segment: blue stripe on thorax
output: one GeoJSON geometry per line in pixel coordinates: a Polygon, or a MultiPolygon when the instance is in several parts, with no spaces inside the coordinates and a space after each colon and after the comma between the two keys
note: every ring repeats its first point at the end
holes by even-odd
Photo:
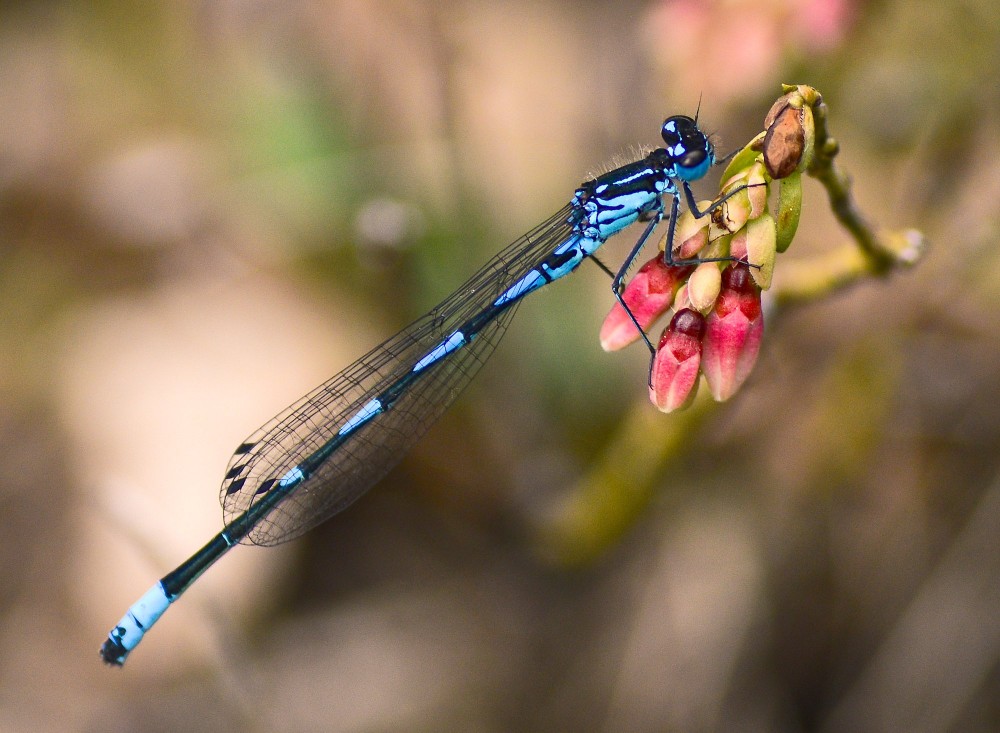
{"type": "MultiPolygon", "coordinates": [[[[645,212],[657,209],[661,206],[661,198],[664,193],[674,194],[676,190],[663,167],[653,164],[650,157],[596,178],[591,184],[589,195],[586,186],[581,189],[582,203],[589,228],[586,233],[591,239],[603,241],[634,222],[645,212]]],[[[589,255],[599,244],[585,252],[589,255]]]]}

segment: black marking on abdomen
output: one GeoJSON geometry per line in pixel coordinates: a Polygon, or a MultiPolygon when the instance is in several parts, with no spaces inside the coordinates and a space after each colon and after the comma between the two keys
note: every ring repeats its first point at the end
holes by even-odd
{"type": "Polygon", "coordinates": [[[547,267],[552,270],[558,270],[565,264],[573,259],[577,253],[576,247],[568,247],[565,252],[557,253],[553,253],[546,258],[543,263],[543,267],[538,270],[545,278],[547,282],[552,282],[544,268],[547,267]]]}

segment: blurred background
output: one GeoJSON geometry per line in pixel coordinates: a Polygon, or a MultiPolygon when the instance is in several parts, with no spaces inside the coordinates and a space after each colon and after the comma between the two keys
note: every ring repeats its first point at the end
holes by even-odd
{"type": "MultiPolygon", "coordinates": [[[[444,731],[996,731],[1000,725],[1000,232],[1000,90],[1000,19],[993,0],[725,0],[640,2],[313,0],[309,2],[38,2],[0,7],[0,673],[0,731],[444,731]],[[645,350],[603,354],[596,335],[611,301],[607,278],[592,266],[527,301],[488,367],[433,430],[374,491],[335,519],[280,549],[238,548],[202,578],[118,671],[103,668],[96,650],[130,603],[223,526],[216,493],[232,449],[272,415],[439,301],[505,244],[561,207],[578,184],[642,144],[655,145],[664,116],[696,111],[724,154],[756,135],[783,82],[811,84],[823,92],[860,207],[883,227],[920,227],[933,247],[918,267],[785,310],[769,322],[756,372],[732,402],[667,417],[647,404],[645,350]]],[[[821,188],[807,181],[801,233],[776,268],[844,244],[821,188]]],[[[632,241],[627,233],[603,257],[618,263],[632,241]]]]}

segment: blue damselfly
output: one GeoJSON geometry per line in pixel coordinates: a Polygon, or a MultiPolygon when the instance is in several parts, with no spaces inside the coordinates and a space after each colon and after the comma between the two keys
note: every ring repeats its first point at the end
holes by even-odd
{"type": "Polygon", "coordinates": [[[716,161],[712,144],[690,116],[672,116],[664,122],[661,132],[665,145],[642,158],[583,183],[561,210],[504,249],[442,303],[280,413],[241,444],[231,459],[220,491],[226,526],[200,550],[148,590],[110,632],[99,653],[106,663],[120,666],[160,615],[208,568],[239,542],[270,546],[294,538],[347,507],[387,473],[453,401],[496,347],[521,300],[528,294],[572,272],[612,236],[640,219],[649,223],[613,279],[613,292],[621,303],[621,281],[660,221],[669,219],[665,255],[670,265],[674,227],[682,194],[693,213],[703,217],[725,199],[699,212],[688,183],[701,178],[716,161]],[[664,196],[671,197],[670,211],[665,210],[664,196]]]}

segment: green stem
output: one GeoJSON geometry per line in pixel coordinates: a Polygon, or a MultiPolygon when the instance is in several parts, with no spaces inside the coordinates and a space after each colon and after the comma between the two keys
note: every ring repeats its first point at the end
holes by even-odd
{"type": "Polygon", "coordinates": [[[852,197],[850,177],[836,164],[835,158],[839,152],[839,143],[827,133],[827,107],[817,92],[810,100],[815,126],[815,154],[806,172],[821,183],[826,189],[833,213],[842,226],[849,232],[869,264],[864,271],[858,272],[858,276],[869,274],[883,277],[898,267],[912,265],[919,259],[926,245],[923,235],[914,229],[899,232],[876,230],[861,212],[852,197]]]}

